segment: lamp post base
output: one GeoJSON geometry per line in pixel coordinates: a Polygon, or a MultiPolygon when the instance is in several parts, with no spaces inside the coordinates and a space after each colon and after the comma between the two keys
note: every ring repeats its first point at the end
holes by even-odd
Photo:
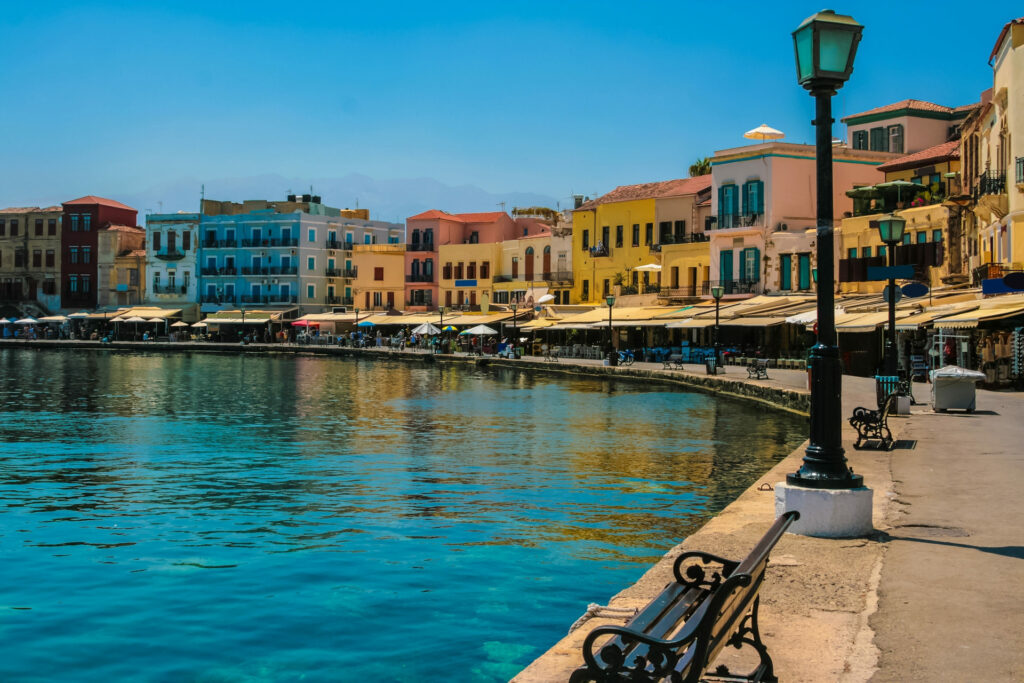
{"type": "Polygon", "coordinates": [[[799,510],[800,519],[792,524],[787,532],[799,535],[826,538],[850,538],[867,536],[873,531],[872,512],[873,490],[865,487],[846,489],[830,489],[808,488],[780,482],[775,486],[775,499],[776,517],[790,510],[799,510]]]}

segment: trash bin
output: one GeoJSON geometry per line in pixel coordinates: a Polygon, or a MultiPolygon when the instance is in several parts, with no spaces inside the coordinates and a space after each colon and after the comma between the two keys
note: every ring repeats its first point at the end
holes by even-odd
{"type": "Polygon", "coordinates": [[[984,373],[955,366],[946,366],[931,373],[932,385],[932,400],[934,411],[941,412],[950,409],[961,409],[972,413],[976,407],[976,382],[986,379],[984,373]]]}
{"type": "Polygon", "coordinates": [[[717,374],[717,364],[714,355],[709,355],[705,360],[706,374],[711,375],[717,374]]]}

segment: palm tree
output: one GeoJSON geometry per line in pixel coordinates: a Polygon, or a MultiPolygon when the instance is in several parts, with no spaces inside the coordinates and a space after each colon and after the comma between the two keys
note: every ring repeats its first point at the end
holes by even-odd
{"type": "Polygon", "coordinates": [[[706,175],[711,173],[711,165],[709,157],[697,158],[699,159],[689,167],[689,173],[691,177],[706,175]]]}

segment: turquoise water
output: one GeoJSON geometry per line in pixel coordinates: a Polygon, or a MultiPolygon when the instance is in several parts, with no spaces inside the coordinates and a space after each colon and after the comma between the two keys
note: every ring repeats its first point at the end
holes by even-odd
{"type": "Polygon", "coordinates": [[[637,384],[586,379],[531,377],[508,371],[308,357],[120,354],[102,351],[0,351],[0,681],[505,681],[560,638],[590,602],[604,603],[804,439],[805,421],[748,404],[637,384]]]}

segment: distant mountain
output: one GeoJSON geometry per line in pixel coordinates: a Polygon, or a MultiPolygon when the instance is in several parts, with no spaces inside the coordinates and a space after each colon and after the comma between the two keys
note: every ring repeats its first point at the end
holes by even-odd
{"type": "Polygon", "coordinates": [[[542,194],[517,192],[492,193],[472,185],[451,186],[430,178],[378,180],[364,175],[351,174],[340,178],[298,179],[275,175],[264,175],[203,181],[189,178],[153,187],[142,192],[111,197],[138,209],[141,216],[149,212],[197,211],[199,206],[201,186],[205,184],[205,196],[210,199],[238,201],[249,199],[284,199],[288,193],[298,194],[309,193],[310,183],[325,205],[342,208],[368,208],[373,219],[402,222],[409,216],[431,209],[440,209],[451,213],[495,211],[503,201],[508,212],[515,206],[547,206],[555,209],[557,199],[542,194]]]}

